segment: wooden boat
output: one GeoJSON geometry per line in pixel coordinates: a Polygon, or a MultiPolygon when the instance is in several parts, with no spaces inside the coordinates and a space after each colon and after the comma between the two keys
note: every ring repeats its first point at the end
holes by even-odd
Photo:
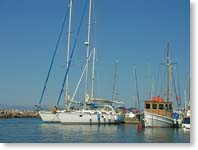
{"type": "Polygon", "coordinates": [[[166,100],[165,100],[159,96],[157,97],[152,98],[151,100],[145,101],[144,114],[144,126],[147,127],[172,127],[174,122],[173,119],[173,107],[172,103],[170,89],[171,91],[171,77],[172,65],[170,55],[170,51],[169,44],[168,42],[167,49],[167,61],[165,65],[167,66],[167,89],[166,96],[167,94],[166,100]]]}
{"type": "Polygon", "coordinates": [[[165,102],[162,98],[158,97],[158,99],[155,99],[155,98],[151,100],[145,101],[144,118],[144,123],[145,127],[172,127],[173,125],[173,119],[172,117],[173,113],[172,102],[165,102]]]}

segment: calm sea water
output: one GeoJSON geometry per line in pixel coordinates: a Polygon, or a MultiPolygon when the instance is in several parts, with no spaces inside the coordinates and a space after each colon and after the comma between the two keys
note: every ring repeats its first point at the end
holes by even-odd
{"type": "Polygon", "coordinates": [[[31,119],[0,119],[0,143],[190,143],[190,131],[188,130],[167,128],[149,128],[143,129],[140,133],[137,129],[137,126],[134,124],[108,125],[64,125],[56,123],[44,123],[41,119],[37,118],[31,119]]]}

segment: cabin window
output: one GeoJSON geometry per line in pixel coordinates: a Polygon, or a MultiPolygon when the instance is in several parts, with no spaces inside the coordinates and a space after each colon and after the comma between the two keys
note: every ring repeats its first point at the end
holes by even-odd
{"type": "Polygon", "coordinates": [[[157,104],[152,104],[152,109],[157,109],[157,104]]]}
{"type": "Polygon", "coordinates": [[[150,109],[150,104],[146,104],[146,109],[150,109]]]}
{"type": "Polygon", "coordinates": [[[172,104],[169,104],[169,110],[172,110],[172,104]]]}
{"type": "Polygon", "coordinates": [[[159,109],[163,110],[164,109],[164,105],[163,104],[159,104],[159,109]]]}
{"type": "Polygon", "coordinates": [[[165,104],[165,110],[168,110],[168,104],[165,104]]]}

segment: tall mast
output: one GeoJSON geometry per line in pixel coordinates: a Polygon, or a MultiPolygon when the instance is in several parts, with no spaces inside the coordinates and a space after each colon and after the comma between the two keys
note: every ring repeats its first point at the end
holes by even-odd
{"type": "Polygon", "coordinates": [[[93,31],[94,35],[94,44],[93,53],[92,68],[92,83],[91,96],[93,99],[94,95],[94,87],[95,73],[95,61],[96,57],[95,59],[96,55],[95,57],[96,53],[96,26],[95,13],[94,4],[94,0],[93,3],[93,18],[94,24],[93,29],[94,27],[94,33],[93,31]]]}
{"type": "Polygon", "coordinates": [[[148,95],[150,95],[150,97],[148,98],[152,99],[153,92],[152,94],[154,86],[154,82],[151,74],[151,69],[150,60],[149,58],[148,67],[148,85],[151,85],[149,89],[148,87],[148,95]]]}
{"type": "Polygon", "coordinates": [[[154,81],[153,76],[151,80],[152,80],[151,83],[152,81],[151,85],[150,98],[151,100],[153,96],[154,83],[154,81]]]}
{"type": "Polygon", "coordinates": [[[190,83],[191,85],[190,81],[191,83],[190,77],[189,75],[189,84],[188,82],[189,89],[188,98],[190,103],[190,97],[191,99],[190,94],[191,96],[190,87],[190,83]]]}
{"type": "Polygon", "coordinates": [[[137,103],[138,107],[137,105],[138,110],[140,110],[140,104],[139,97],[138,84],[137,79],[136,68],[134,64],[133,69],[134,77],[136,86],[137,98],[137,103]]]}
{"type": "Polygon", "coordinates": [[[171,83],[171,64],[170,55],[170,51],[169,42],[167,45],[167,101],[170,101],[170,90],[171,88],[170,89],[171,83]]]}
{"type": "MultiPolygon", "coordinates": [[[[66,67],[68,68],[69,63],[69,59],[70,55],[69,57],[70,53],[70,40],[71,28],[71,24],[72,10],[72,0],[70,0],[70,6],[69,4],[70,10],[69,21],[68,36],[68,40],[67,44],[68,42],[67,47],[67,54],[66,67]]],[[[69,106],[68,108],[70,100],[69,95],[69,73],[66,78],[66,92],[65,96],[67,109],[68,111],[69,108],[69,106]]]]}
{"type": "Polygon", "coordinates": [[[185,115],[187,111],[186,110],[187,106],[186,97],[186,90],[184,90],[184,103],[185,115]]]}
{"type": "Polygon", "coordinates": [[[92,62],[93,60],[92,69],[92,85],[91,96],[93,99],[94,95],[94,82],[95,76],[94,78],[95,72],[95,53],[96,49],[94,46],[93,51],[93,58],[92,62]]]}
{"type": "Polygon", "coordinates": [[[116,64],[115,68],[114,77],[113,87],[112,96],[112,100],[115,100],[116,99],[116,95],[120,94],[118,92],[117,90],[116,92],[116,82],[118,78],[118,60],[116,60],[116,64]]]}
{"type": "Polygon", "coordinates": [[[89,8],[89,12],[88,25],[88,38],[86,43],[85,43],[87,47],[86,62],[86,70],[85,85],[85,108],[86,106],[86,102],[88,102],[88,60],[89,62],[88,58],[89,54],[90,42],[90,33],[91,19],[91,12],[92,4],[92,0],[90,0],[89,8]]]}

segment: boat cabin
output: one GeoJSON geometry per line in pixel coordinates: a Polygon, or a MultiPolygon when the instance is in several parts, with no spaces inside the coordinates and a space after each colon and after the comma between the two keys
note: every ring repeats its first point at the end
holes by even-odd
{"type": "Polygon", "coordinates": [[[158,114],[159,115],[168,117],[172,118],[173,114],[172,102],[166,102],[161,98],[157,97],[159,98],[154,98],[151,100],[145,101],[145,110],[150,113],[158,114]]]}

